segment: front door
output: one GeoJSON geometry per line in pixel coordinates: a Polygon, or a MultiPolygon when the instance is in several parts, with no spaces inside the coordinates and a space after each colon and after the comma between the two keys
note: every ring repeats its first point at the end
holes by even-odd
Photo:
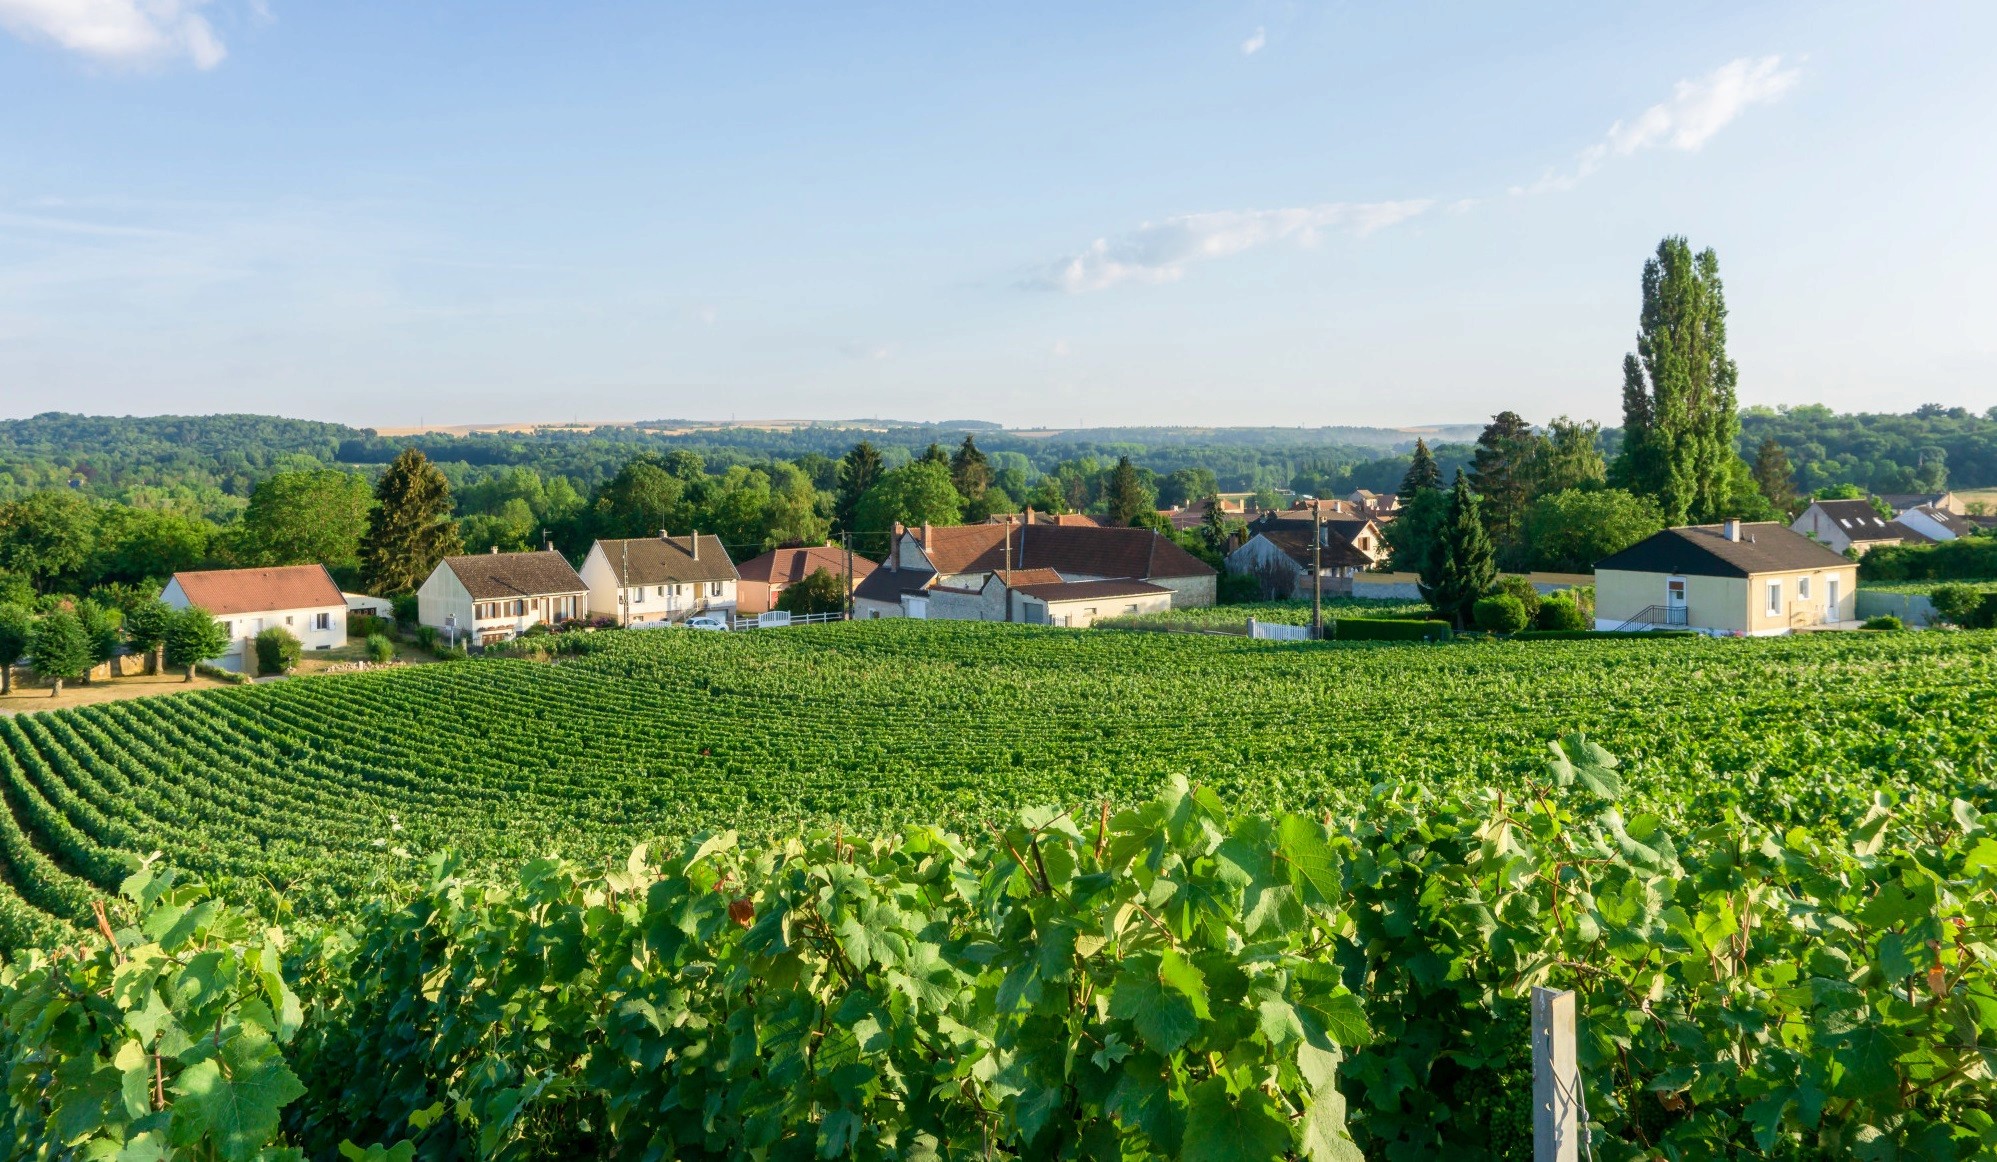
{"type": "Polygon", "coordinates": [[[1827,579],[1826,594],[1827,603],[1824,618],[1825,622],[1835,624],[1841,620],[1840,589],[1841,577],[1832,576],[1827,579]]]}
{"type": "Polygon", "coordinates": [[[1667,579],[1666,606],[1666,624],[1680,626],[1688,624],[1687,613],[1687,580],[1683,577],[1671,577],[1667,579]]]}

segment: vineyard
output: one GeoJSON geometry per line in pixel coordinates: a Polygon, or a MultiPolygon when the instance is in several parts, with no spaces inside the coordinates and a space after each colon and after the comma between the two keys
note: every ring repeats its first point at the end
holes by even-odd
{"type": "Polygon", "coordinates": [[[1310,811],[1359,802],[1387,774],[1442,788],[1506,784],[1537,763],[1547,739],[1578,728],[1624,757],[1633,799],[1700,820],[1738,804],[1771,821],[1851,817],[1878,786],[1985,797],[1997,734],[1997,655],[1987,634],[1821,635],[1755,641],[1463,643],[1444,646],[1311,646],[1171,635],[1049,632],[962,623],[888,622],[748,635],[602,634],[559,662],[511,658],[305,680],[0,718],[0,922],[8,945],[38,941],[89,920],[91,907],[151,852],[270,918],[338,916],[381,877],[402,878],[428,853],[449,849],[473,865],[508,865],[551,853],[586,862],[622,857],[637,842],[725,827],[768,838],[820,821],[856,830],[938,824],[972,829],[1026,805],[1140,801],[1175,776],[1199,781],[1241,808],[1310,811]]]}

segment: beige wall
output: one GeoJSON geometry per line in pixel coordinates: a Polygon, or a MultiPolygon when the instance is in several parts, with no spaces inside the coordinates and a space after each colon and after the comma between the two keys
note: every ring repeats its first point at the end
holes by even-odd
{"type": "Polygon", "coordinates": [[[1217,576],[1205,576],[1160,578],[1145,578],[1150,583],[1172,590],[1169,600],[1169,608],[1209,607],[1215,605],[1217,593],[1217,576]]]}
{"type": "MultiPolygon", "coordinates": [[[[1688,628],[1720,633],[1775,634],[1826,623],[1854,621],[1856,606],[1856,565],[1841,567],[1760,574],[1748,579],[1686,575],[1688,628]],[[1781,611],[1771,616],[1767,611],[1767,584],[1773,580],[1781,583],[1781,611]],[[1835,576],[1840,584],[1836,618],[1826,618],[1829,581],[1835,576]],[[1801,597],[1799,581],[1809,579],[1809,597],[1801,597]]],[[[1597,629],[1616,629],[1651,605],[1665,605],[1668,574],[1599,569],[1595,575],[1597,629]]]]}
{"type": "Polygon", "coordinates": [[[1086,599],[1043,603],[1048,623],[1075,628],[1086,628],[1098,620],[1125,615],[1168,612],[1173,606],[1172,594],[1145,594],[1139,595],[1086,599]]]}

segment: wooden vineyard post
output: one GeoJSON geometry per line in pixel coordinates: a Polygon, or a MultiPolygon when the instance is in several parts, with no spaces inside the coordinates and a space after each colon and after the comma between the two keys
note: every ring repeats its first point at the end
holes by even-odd
{"type": "Polygon", "coordinates": [[[1571,991],[1533,987],[1531,997],[1533,1072],[1534,1162],[1580,1162],[1582,1125],[1580,1080],[1576,1056],[1575,997],[1571,991]]]}

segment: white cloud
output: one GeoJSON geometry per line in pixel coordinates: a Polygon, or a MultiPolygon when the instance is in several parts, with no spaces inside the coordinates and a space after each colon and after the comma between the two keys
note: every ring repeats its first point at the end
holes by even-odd
{"type": "Polygon", "coordinates": [[[1325,230],[1341,230],[1360,237],[1422,214],[1434,204],[1430,199],[1368,203],[1331,203],[1288,209],[1214,212],[1179,216],[1144,225],[1117,239],[1100,238],[1085,250],[1060,262],[1034,280],[1030,285],[1076,293],[1099,290],[1126,282],[1160,283],[1178,281],[1192,262],[1225,257],[1270,244],[1286,242],[1308,247],[1316,244],[1325,230]]]}
{"type": "Polygon", "coordinates": [[[840,352],[850,358],[865,361],[878,361],[890,358],[894,352],[892,344],[852,340],[839,345],[840,352]]]}
{"type": "Polygon", "coordinates": [[[1515,195],[1570,190],[1612,157],[1627,156],[1644,149],[1661,147],[1694,152],[1750,107],[1778,99],[1794,87],[1801,75],[1798,67],[1784,67],[1782,56],[1774,55],[1759,58],[1738,58],[1702,78],[1678,82],[1670,99],[1653,106],[1631,120],[1615,122],[1602,140],[1581,153],[1573,169],[1565,173],[1549,172],[1532,185],[1512,188],[1515,195]]]}
{"type": "Polygon", "coordinates": [[[1240,50],[1243,55],[1253,55],[1265,47],[1267,43],[1266,28],[1258,27],[1255,32],[1240,45],[1240,50]]]}
{"type": "Polygon", "coordinates": [[[197,11],[206,0],[0,0],[0,26],[23,40],[47,41],[82,55],[117,64],[137,65],[184,57],[202,69],[213,68],[226,57],[226,49],[207,20],[197,11]]]}

